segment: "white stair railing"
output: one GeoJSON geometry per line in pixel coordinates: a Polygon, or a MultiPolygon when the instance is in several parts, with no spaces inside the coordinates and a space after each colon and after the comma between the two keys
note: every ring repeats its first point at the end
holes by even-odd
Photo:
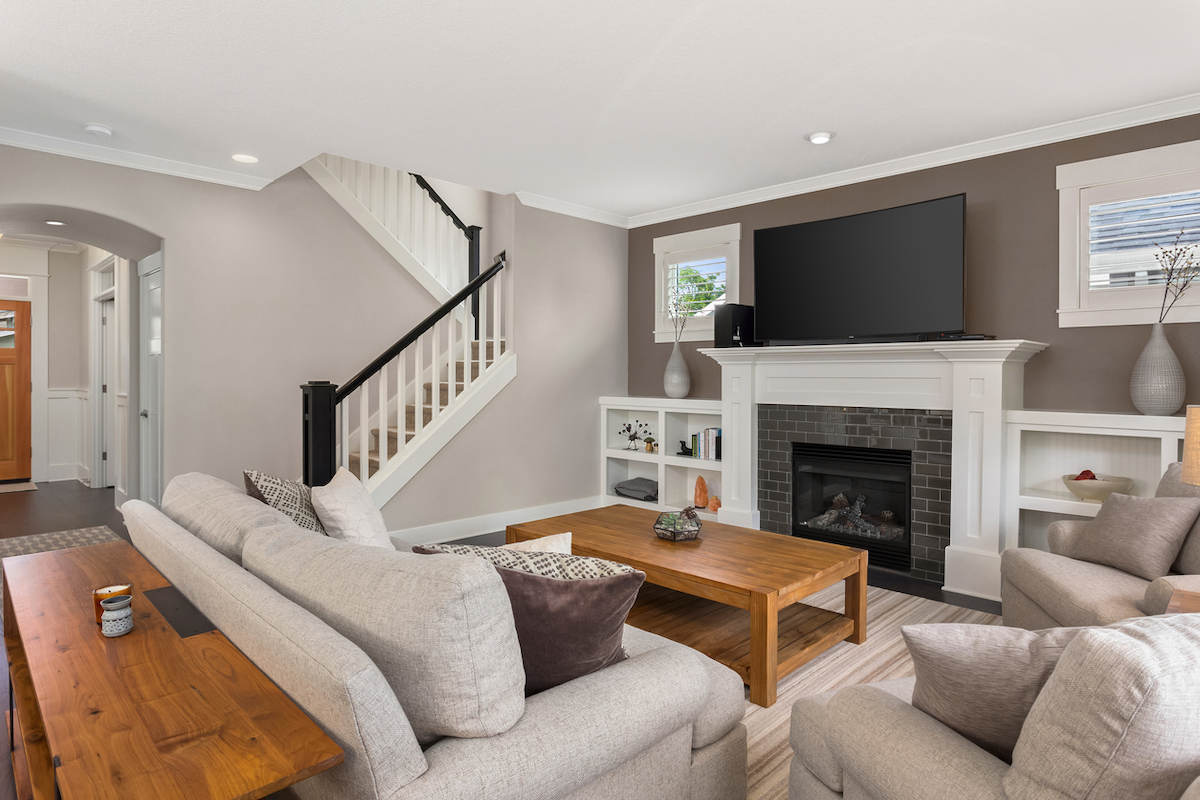
{"type": "Polygon", "coordinates": [[[500,260],[402,340],[391,351],[336,393],[337,463],[354,473],[370,492],[379,488],[410,454],[436,433],[458,409],[468,404],[481,386],[513,356],[506,348],[506,335],[511,328],[505,312],[503,273],[504,261],[500,260]],[[472,289],[478,294],[478,334],[471,315],[472,289]]]}
{"type": "Polygon", "coordinates": [[[462,222],[423,177],[399,170],[323,153],[304,165],[304,169],[441,303],[467,284],[477,266],[471,266],[472,253],[477,253],[479,229],[462,222]]]}

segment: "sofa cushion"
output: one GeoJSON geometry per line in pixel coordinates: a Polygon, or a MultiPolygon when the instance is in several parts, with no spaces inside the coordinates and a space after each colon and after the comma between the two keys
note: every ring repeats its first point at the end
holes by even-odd
{"type": "MultiPolygon", "coordinates": [[[[843,792],[843,777],[841,765],[829,747],[827,736],[829,726],[828,705],[837,690],[799,698],[791,710],[789,742],[795,755],[807,769],[829,789],[838,792],[843,792]]],[[[909,677],[874,683],[870,685],[906,702],[910,703],[916,678],[909,677]]]]}
{"type": "MultiPolygon", "coordinates": [[[[1200,487],[1182,482],[1182,463],[1176,462],[1170,465],[1160,480],[1154,496],[1159,497],[1183,497],[1200,498],[1200,487]]],[[[1200,574],[1200,517],[1188,534],[1173,566],[1173,571],[1182,574],[1200,574]]]]}
{"type": "Polygon", "coordinates": [[[163,494],[161,507],[163,512],[176,523],[228,558],[240,564],[244,540],[251,531],[262,529],[300,530],[291,519],[277,510],[249,496],[233,485],[212,476],[200,473],[190,473],[177,476],[171,480],[163,494]]]}
{"type": "Polygon", "coordinates": [[[626,619],[645,577],[645,573],[615,562],[552,552],[522,552],[482,546],[446,544],[412,548],[418,553],[481,557],[493,565],[503,580],[511,605],[524,666],[527,695],[531,695],[625,660],[622,639],[626,619]]]}
{"type": "MultiPolygon", "coordinates": [[[[133,500],[121,507],[132,543],[158,570],[345,750],[345,763],[304,780],[305,798],[395,797],[401,789],[426,771],[428,765],[398,700],[376,665],[358,647],[309,612],[296,605],[145,502],[133,500]]],[[[310,537],[296,528],[291,535],[310,537]]],[[[203,736],[191,744],[203,747],[203,736]]]]}
{"type": "Polygon", "coordinates": [[[525,677],[511,607],[502,581],[492,567],[480,559],[426,557],[341,542],[332,538],[270,532],[249,537],[242,558],[247,568],[286,597],[313,613],[361,648],[376,663],[395,692],[423,746],[442,736],[488,737],[508,730],[524,712],[525,677]]]}
{"type": "Polygon", "coordinates": [[[1027,596],[1063,626],[1074,627],[1105,625],[1121,619],[1144,616],[1137,606],[1145,591],[1148,581],[1114,568],[1057,555],[1033,548],[1011,548],[1002,553],[1002,572],[1005,579],[1027,596]]]}
{"type": "Polygon", "coordinates": [[[1183,614],[1130,620],[1108,628],[1083,631],[1069,644],[1030,712],[1003,785],[1009,797],[1102,798],[1177,798],[1200,773],[1200,636],[1200,615],[1183,614]]]}
{"type": "Polygon", "coordinates": [[[395,550],[380,512],[361,482],[344,467],[339,467],[331,481],[327,485],[312,488],[312,502],[326,533],[331,537],[356,544],[395,550]]]}
{"type": "Polygon", "coordinates": [[[1055,628],[1036,632],[990,625],[948,624],[904,625],[901,630],[914,664],[916,678],[912,704],[999,758],[1010,762],[1026,716],[1065,648],[1082,628],[1055,628]]]}
{"type": "Polygon", "coordinates": [[[311,500],[311,489],[302,482],[279,478],[254,470],[243,470],[243,476],[246,494],[272,507],[289,517],[299,526],[323,534],[327,533],[317,516],[311,500]]]}
{"type": "Polygon", "coordinates": [[[1180,551],[1184,538],[1200,514],[1200,498],[1167,497],[1145,498],[1113,493],[1105,500],[1093,521],[1077,535],[1066,555],[1076,559],[1107,565],[1152,581],[1167,574],[1180,551]]]}

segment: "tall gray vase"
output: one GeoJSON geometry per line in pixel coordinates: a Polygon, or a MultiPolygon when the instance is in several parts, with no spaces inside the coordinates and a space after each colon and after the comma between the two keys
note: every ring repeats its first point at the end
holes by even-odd
{"type": "Polygon", "coordinates": [[[1185,396],[1185,382],[1181,364],[1166,338],[1162,323],[1157,321],[1153,326],[1149,340],[1135,365],[1130,381],[1131,401],[1141,413],[1148,415],[1172,415],[1181,407],[1185,396]]]}
{"type": "Polygon", "coordinates": [[[690,375],[680,349],[678,341],[676,341],[664,373],[664,390],[666,395],[671,398],[683,398],[687,396],[690,390],[690,375]]]}

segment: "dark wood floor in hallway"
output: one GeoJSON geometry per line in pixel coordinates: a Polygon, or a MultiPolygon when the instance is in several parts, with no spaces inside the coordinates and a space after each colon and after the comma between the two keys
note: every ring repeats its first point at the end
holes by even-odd
{"type": "Polygon", "coordinates": [[[114,507],[114,489],[92,489],[74,480],[37,484],[37,491],[0,493],[0,538],[6,538],[105,525],[123,537],[128,538],[120,511],[114,507]]]}

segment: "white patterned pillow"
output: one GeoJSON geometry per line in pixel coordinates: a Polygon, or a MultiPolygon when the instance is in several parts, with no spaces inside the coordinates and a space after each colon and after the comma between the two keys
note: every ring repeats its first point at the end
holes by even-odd
{"type": "Polygon", "coordinates": [[[352,543],[389,549],[395,549],[381,514],[360,481],[344,467],[339,467],[333,479],[325,486],[312,488],[312,502],[317,515],[329,536],[352,543]]]}
{"type": "Polygon", "coordinates": [[[281,512],[293,520],[298,526],[323,534],[327,533],[313,507],[310,488],[302,482],[278,478],[253,470],[243,470],[246,494],[281,512]]]}
{"type": "Polygon", "coordinates": [[[630,566],[602,559],[552,552],[524,552],[504,548],[459,544],[421,545],[421,551],[432,553],[437,552],[464,555],[474,555],[484,558],[500,568],[509,569],[561,580],[585,580],[638,572],[630,566]]]}
{"type": "Polygon", "coordinates": [[[526,552],[551,552],[567,554],[571,554],[572,536],[571,532],[556,534],[502,545],[501,549],[526,552]]]}

